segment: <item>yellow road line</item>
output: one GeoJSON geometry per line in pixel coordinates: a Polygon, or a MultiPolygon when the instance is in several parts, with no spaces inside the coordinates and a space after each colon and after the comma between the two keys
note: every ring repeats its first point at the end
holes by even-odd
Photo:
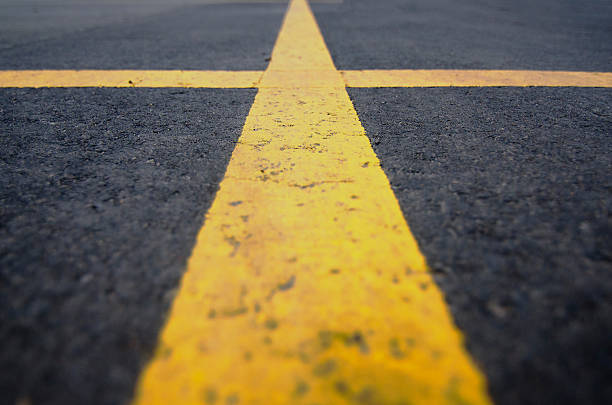
{"type": "MultiPolygon", "coordinates": [[[[268,80],[260,82],[263,71],[185,71],[169,70],[165,71],[131,70],[14,70],[0,72],[0,87],[36,88],[41,87],[152,87],[219,88],[248,88],[276,86],[275,82],[285,82],[291,79],[294,84],[303,87],[326,87],[329,80],[329,71],[307,70],[295,75],[294,71],[278,72],[268,80]]],[[[522,70],[345,70],[340,72],[345,87],[477,87],[496,86],[519,87],[533,86],[548,87],[612,87],[612,73],[599,72],[528,71],[522,70]]]]}
{"type": "Polygon", "coordinates": [[[554,87],[612,87],[612,73],[604,72],[577,72],[555,71],[503,70],[348,70],[341,72],[347,87],[446,87],[450,86],[463,87],[471,86],[475,87],[498,86],[521,87],[531,86],[554,87]]]}
{"type": "Polygon", "coordinates": [[[335,68],[307,3],[303,0],[291,2],[269,64],[220,188],[204,222],[153,359],[142,373],[133,404],[313,404],[360,403],[367,404],[489,404],[484,379],[464,350],[460,333],[454,326],[441,294],[436,287],[344,87],[340,74],[335,68]]]}
{"type": "Polygon", "coordinates": [[[153,88],[162,87],[213,88],[252,88],[256,86],[263,72],[257,71],[196,71],[162,70],[158,71],[150,70],[27,70],[13,71],[0,71],[0,87],[15,87],[19,88],[28,87],[145,87],[153,88]]]}

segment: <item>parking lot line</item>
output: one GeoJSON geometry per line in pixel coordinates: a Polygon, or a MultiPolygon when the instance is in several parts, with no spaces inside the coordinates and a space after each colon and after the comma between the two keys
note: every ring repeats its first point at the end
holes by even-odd
{"type": "Polygon", "coordinates": [[[464,349],[462,336],[453,323],[440,292],[436,287],[344,87],[306,1],[293,0],[290,6],[256,97],[213,204],[207,214],[155,354],[141,376],[133,404],[340,403],[489,404],[485,380],[464,349]]]}
{"type": "Polygon", "coordinates": [[[341,72],[347,87],[488,87],[492,86],[507,87],[526,87],[530,86],[549,87],[612,87],[612,73],[606,72],[579,72],[557,71],[507,70],[346,70],[341,72]]]}
{"type": "MultiPolygon", "coordinates": [[[[9,70],[0,72],[0,87],[30,88],[51,87],[131,87],[154,88],[174,87],[191,88],[255,88],[263,86],[274,86],[272,82],[260,82],[264,71],[215,71],[179,70],[9,70]]],[[[612,73],[607,72],[540,71],[524,70],[344,70],[340,71],[345,87],[526,87],[530,86],[543,87],[612,87],[612,73]]],[[[323,80],[312,70],[303,72],[301,76],[290,75],[294,80],[302,80],[302,87],[314,87],[313,79],[323,80]]]]}
{"type": "Polygon", "coordinates": [[[171,87],[194,88],[252,88],[257,86],[263,72],[259,71],[194,71],[172,70],[11,70],[9,71],[0,71],[0,87],[32,88],[49,87],[141,87],[158,88],[171,87]]]}

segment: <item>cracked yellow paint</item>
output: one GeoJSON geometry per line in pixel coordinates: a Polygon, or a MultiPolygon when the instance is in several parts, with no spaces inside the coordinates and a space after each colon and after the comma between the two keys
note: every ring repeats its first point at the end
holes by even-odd
{"type": "Polygon", "coordinates": [[[341,72],[347,87],[463,87],[469,86],[476,87],[499,86],[518,87],[536,86],[545,87],[612,87],[612,73],[606,72],[579,72],[555,71],[505,70],[354,70],[341,72]]]}
{"type": "Polygon", "coordinates": [[[441,294],[436,287],[344,87],[340,73],[335,68],[306,1],[294,0],[290,5],[268,67],[221,185],[200,233],[154,357],[141,376],[133,404],[343,404],[490,404],[484,380],[464,349],[460,332],[454,326],[441,294]]]}

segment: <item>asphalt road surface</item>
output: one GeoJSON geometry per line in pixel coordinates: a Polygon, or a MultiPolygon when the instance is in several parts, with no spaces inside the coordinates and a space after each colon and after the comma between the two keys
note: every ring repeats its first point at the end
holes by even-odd
{"type": "MultiPolygon", "coordinates": [[[[148,89],[70,88],[30,89],[1,88],[0,93],[0,404],[119,404],[129,402],[140,372],[150,357],[206,211],[211,204],[256,93],[256,89],[148,89]]],[[[612,150],[612,88],[505,88],[352,88],[347,90],[408,222],[444,294],[469,351],[486,376],[492,398],[498,404],[602,404],[612,402],[612,150]]],[[[341,2],[311,4],[337,69],[516,69],[590,71],[612,71],[612,3],[604,0],[573,1],[391,0],[383,2],[345,0],[341,2]]],[[[78,2],[70,0],[0,1],[0,69],[156,69],[265,70],[287,5],[283,2],[127,1],[78,2]]]]}

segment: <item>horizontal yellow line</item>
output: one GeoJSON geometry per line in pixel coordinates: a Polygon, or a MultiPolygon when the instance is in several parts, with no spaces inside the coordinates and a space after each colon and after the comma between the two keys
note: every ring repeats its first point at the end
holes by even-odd
{"type": "Polygon", "coordinates": [[[259,71],[195,71],[173,70],[14,70],[10,71],[0,71],[0,87],[15,87],[19,88],[32,87],[36,88],[43,87],[147,87],[151,88],[168,87],[197,88],[252,88],[257,86],[263,72],[259,71]]]}
{"type": "MultiPolygon", "coordinates": [[[[0,87],[34,88],[47,87],[141,87],[156,88],[171,87],[194,88],[254,88],[261,87],[260,82],[264,71],[206,71],[184,70],[12,70],[0,72],[0,87]]],[[[552,87],[612,87],[612,72],[534,71],[525,70],[346,70],[340,71],[346,87],[481,87],[498,86],[521,87],[533,86],[552,87]]],[[[320,75],[327,72],[316,72],[309,80],[306,74],[300,82],[285,85],[304,87],[318,87],[317,83],[328,78],[321,79],[320,75]]],[[[284,81],[278,83],[267,81],[266,87],[277,87],[283,85],[284,81]]]]}
{"type": "Polygon", "coordinates": [[[523,87],[532,86],[557,87],[612,87],[612,73],[604,72],[537,71],[524,70],[346,70],[341,72],[347,87],[476,87],[499,86],[523,87]]]}

